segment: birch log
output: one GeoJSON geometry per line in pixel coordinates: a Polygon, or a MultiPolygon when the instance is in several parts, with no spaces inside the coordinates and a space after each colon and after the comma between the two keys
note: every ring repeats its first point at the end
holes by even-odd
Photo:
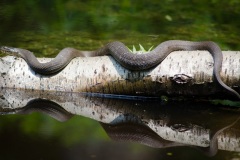
{"type": "MultiPolygon", "coordinates": [[[[232,95],[215,81],[213,75],[213,57],[206,51],[177,51],[171,53],[163,62],[153,69],[142,71],[130,71],[124,68],[120,65],[110,56],[79,58],[73,59],[67,67],[57,74],[50,76],[46,76],[40,75],[31,70],[27,64],[23,59],[9,56],[0,58],[0,86],[3,88],[10,88],[25,89],[49,91],[80,92],[91,92],[115,94],[158,96],[165,94],[172,95],[197,96],[222,95],[231,97],[232,95]]],[[[239,92],[240,90],[240,52],[236,51],[223,51],[223,59],[221,77],[226,84],[239,92]]],[[[42,58],[38,60],[44,62],[50,61],[50,58],[42,58]]]]}

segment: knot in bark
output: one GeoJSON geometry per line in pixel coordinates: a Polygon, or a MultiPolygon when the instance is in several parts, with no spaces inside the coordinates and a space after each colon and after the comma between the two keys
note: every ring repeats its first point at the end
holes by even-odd
{"type": "Polygon", "coordinates": [[[184,84],[190,82],[193,78],[192,77],[185,74],[175,74],[171,79],[175,82],[179,84],[184,84]]]}

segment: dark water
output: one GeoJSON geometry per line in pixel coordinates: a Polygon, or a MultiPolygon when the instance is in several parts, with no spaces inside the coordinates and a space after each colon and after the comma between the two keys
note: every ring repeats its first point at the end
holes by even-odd
{"type": "MultiPolygon", "coordinates": [[[[155,1],[132,1],[128,0],[116,1],[87,1],[65,0],[53,1],[43,0],[39,1],[27,0],[15,0],[10,1],[0,0],[0,44],[32,50],[38,56],[55,56],[63,47],[72,47],[84,50],[93,50],[110,41],[119,40],[129,46],[141,44],[146,48],[157,45],[163,41],[171,39],[180,39],[197,41],[204,40],[211,40],[217,42],[223,50],[240,50],[240,40],[239,36],[240,28],[240,6],[238,1],[232,0],[223,2],[218,0],[210,1],[191,1],[187,0],[177,1],[173,0],[155,1]]],[[[158,101],[153,104],[149,102],[124,100],[90,99],[92,105],[101,106],[101,115],[107,110],[109,114],[104,117],[96,117],[98,112],[93,111],[91,115],[75,111],[67,111],[76,100],[70,98],[68,105],[59,104],[63,109],[55,117],[51,118],[51,102],[39,102],[29,106],[34,108],[39,106],[46,107],[46,110],[34,109],[42,113],[33,113],[26,115],[30,110],[19,111],[20,107],[25,107],[27,103],[23,103],[17,108],[13,108],[19,97],[12,97],[5,93],[16,93],[12,91],[8,92],[1,90],[1,113],[5,115],[0,116],[0,159],[120,159],[225,159],[240,159],[240,153],[221,149],[214,155],[210,155],[196,145],[164,148],[136,143],[140,141],[118,143],[111,140],[107,128],[111,128],[105,119],[113,114],[128,120],[128,114],[135,120],[114,123],[113,128],[127,124],[123,131],[136,127],[142,128],[142,124],[148,124],[152,121],[163,121],[166,127],[172,129],[179,129],[179,134],[192,131],[197,125],[200,136],[205,131],[210,131],[214,133],[229,125],[235,123],[232,127],[225,130],[221,133],[229,138],[228,142],[238,151],[240,146],[239,133],[238,109],[231,109],[226,106],[219,106],[210,104],[193,102],[166,104],[158,101]],[[60,122],[61,117],[65,117],[65,122],[60,122]],[[4,105],[7,100],[8,105],[4,105]]],[[[147,132],[155,138],[155,133],[143,127],[138,136],[148,135],[147,132]]],[[[167,140],[164,145],[172,144],[173,140],[167,140]]],[[[118,132],[117,133],[135,135],[131,132],[118,132]]],[[[31,93],[33,99],[46,97],[38,97],[31,93]]],[[[78,106],[77,108],[86,107],[87,103],[78,106]]],[[[184,144],[189,143],[183,137],[184,144]]],[[[30,100],[24,97],[23,102],[30,100]]]]}
{"type": "Polygon", "coordinates": [[[239,109],[218,105],[214,105],[208,102],[197,102],[192,101],[184,102],[167,102],[154,98],[142,98],[140,101],[139,97],[117,97],[107,98],[103,95],[74,93],[24,91],[9,89],[2,89],[0,102],[1,106],[0,111],[1,115],[1,130],[0,134],[1,144],[1,157],[5,159],[89,159],[93,158],[102,159],[147,159],[145,158],[157,159],[161,158],[166,159],[229,159],[239,157],[240,137],[240,122],[239,109]]]}

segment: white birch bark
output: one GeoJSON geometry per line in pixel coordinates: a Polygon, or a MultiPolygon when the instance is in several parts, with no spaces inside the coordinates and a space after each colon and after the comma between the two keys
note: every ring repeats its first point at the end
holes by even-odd
{"type": "MultiPolygon", "coordinates": [[[[228,95],[228,91],[217,84],[213,77],[213,57],[206,51],[177,51],[171,53],[163,62],[156,67],[152,69],[144,71],[130,71],[124,68],[120,65],[110,56],[79,58],[73,59],[67,67],[57,74],[52,76],[44,76],[37,74],[31,70],[24,60],[20,58],[8,57],[0,58],[0,87],[5,88],[10,88],[53,91],[80,92],[92,92],[118,94],[144,95],[157,96],[164,94],[174,95],[186,95],[190,96],[195,95],[205,96],[213,94],[223,94],[228,95]],[[174,78],[178,77],[179,82],[178,84],[174,78]]],[[[226,84],[238,91],[240,91],[240,52],[236,51],[223,51],[223,59],[221,77],[226,84]]],[[[42,63],[52,59],[46,58],[44,59],[39,59],[42,63]]]]}

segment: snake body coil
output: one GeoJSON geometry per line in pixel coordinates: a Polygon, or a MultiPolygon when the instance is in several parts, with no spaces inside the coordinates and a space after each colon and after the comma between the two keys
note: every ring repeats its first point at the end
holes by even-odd
{"type": "Polygon", "coordinates": [[[71,48],[66,48],[61,51],[52,61],[45,63],[40,63],[36,58],[33,53],[27,50],[18,48],[14,48],[3,46],[0,49],[2,52],[23,58],[28,64],[32,69],[38,73],[45,75],[50,75],[58,72],[62,70],[72,59],[76,57],[97,56],[110,55],[114,57],[121,65],[130,70],[134,70],[136,71],[149,69],[161,63],[171,52],[176,51],[182,50],[186,51],[203,50],[208,50],[213,57],[214,61],[214,76],[217,81],[221,86],[229,91],[240,99],[240,95],[234,90],[225,84],[223,82],[220,77],[220,73],[222,65],[223,58],[221,49],[219,47],[216,43],[209,41],[200,42],[196,42],[177,40],[169,40],[171,41],[166,41],[158,45],[157,47],[147,54],[132,54],[124,44],[118,41],[109,43],[103,47],[95,51],[81,51],[71,48]]]}

